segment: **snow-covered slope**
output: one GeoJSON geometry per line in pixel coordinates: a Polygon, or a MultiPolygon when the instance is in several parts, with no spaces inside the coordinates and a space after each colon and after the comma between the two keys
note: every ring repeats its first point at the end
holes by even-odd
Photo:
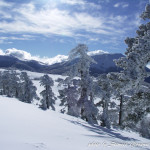
{"type": "MultiPolygon", "coordinates": [[[[110,150],[114,149],[117,150],[148,150],[150,146],[150,141],[141,137],[135,133],[116,130],[113,129],[111,130],[97,126],[93,126],[82,120],[71,116],[59,113],[60,108],[59,106],[59,100],[56,101],[56,111],[49,110],[45,111],[39,109],[35,102],[32,104],[28,104],[21,102],[14,98],[8,98],[0,95],[0,150],[110,150]]],[[[27,72],[30,77],[34,83],[37,87],[38,93],[44,88],[40,86],[39,80],[34,80],[44,75],[41,73],[27,72]]],[[[58,89],[56,81],[53,88],[54,93],[58,96],[58,89]]],[[[65,77],[57,75],[50,75],[54,80],[65,77]]]]}
{"type": "Polygon", "coordinates": [[[150,141],[140,137],[136,133],[131,133],[123,132],[115,130],[110,130],[100,127],[96,126],[92,126],[80,119],[58,113],[50,110],[46,111],[43,111],[31,104],[23,103],[13,98],[7,98],[1,96],[0,99],[0,149],[3,150],[108,150],[112,149],[119,150],[145,150],[150,147],[150,141]]]}

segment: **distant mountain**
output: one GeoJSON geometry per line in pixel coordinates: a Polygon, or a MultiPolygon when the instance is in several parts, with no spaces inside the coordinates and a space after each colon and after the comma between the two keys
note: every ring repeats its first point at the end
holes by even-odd
{"type": "MultiPolygon", "coordinates": [[[[4,51],[0,49],[0,55],[7,56],[11,56],[17,58],[22,61],[28,61],[32,60],[40,62],[39,63],[51,65],[56,63],[60,63],[68,60],[68,56],[64,55],[56,55],[56,56],[51,58],[45,57],[33,56],[28,52],[23,50],[19,50],[15,48],[10,48],[12,49],[8,49],[4,51]]],[[[100,50],[97,50],[93,51],[89,51],[87,54],[90,56],[98,55],[103,54],[108,54],[108,52],[106,51],[100,50]]]]}
{"type": "Polygon", "coordinates": [[[0,55],[0,68],[7,68],[5,69],[13,68],[23,70],[25,70],[38,72],[42,72],[45,70],[43,69],[47,67],[47,65],[43,64],[43,65],[38,62],[33,60],[29,61],[23,61],[18,59],[18,58],[11,56],[7,56],[3,55],[5,56],[0,55]]]}
{"type": "MultiPolygon", "coordinates": [[[[48,65],[34,60],[20,60],[17,58],[13,56],[0,55],[0,68],[13,68],[22,70],[26,70],[31,71],[45,73],[58,74],[62,74],[69,70],[72,64],[73,64],[78,60],[69,61],[65,61],[60,63],[56,63],[52,65],[48,65]]],[[[98,53],[97,54],[93,54],[91,57],[98,63],[96,64],[92,64],[90,68],[90,71],[91,75],[96,76],[97,76],[102,73],[115,72],[121,71],[120,70],[120,68],[117,68],[113,60],[122,57],[124,57],[124,55],[117,53],[119,54],[100,53],[102,54],[98,53]]]]}
{"type": "Polygon", "coordinates": [[[92,64],[90,70],[91,74],[94,76],[98,76],[99,74],[113,72],[117,72],[121,70],[121,69],[116,66],[114,62],[115,59],[118,59],[125,56],[119,53],[115,53],[117,54],[105,54],[92,56],[92,58],[98,63],[96,64],[92,64]]]}

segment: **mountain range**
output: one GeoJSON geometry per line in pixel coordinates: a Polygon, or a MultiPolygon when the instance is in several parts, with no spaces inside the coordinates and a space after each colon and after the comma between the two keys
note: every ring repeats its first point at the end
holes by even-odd
{"type": "MultiPolygon", "coordinates": [[[[74,60],[70,61],[65,60],[59,63],[55,63],[51,65],[34,60],[22,60],[12,55],[8,56],[9,55],[0,55],[0,68],[3,68],[8,69],[13,68],[21,70],[26,70],[30,71],[43,73],[58,74],[60,75],[63,74],[70,69],[72,64],[73,64],[78,60],[74,60]]],[[[97,53],[91,56],[96,62],[96,65],[95,63],[91,65],[90,70],[90,74],[94,76],[98,76],[99,74],[111,72],[116,72],[120,71],[120,68],[116,67],[116,66],[113,60],[116,59],[120,59],[118,58],[123,57],[125,56],[119,53],[113,54],[107,53],[97,54],[97,53]]]]}

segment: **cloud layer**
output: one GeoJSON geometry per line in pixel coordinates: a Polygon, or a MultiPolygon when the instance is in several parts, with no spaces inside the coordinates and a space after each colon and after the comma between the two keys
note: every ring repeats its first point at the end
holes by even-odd
{"type": "Polygon", "coordinates": [[[79,43],[83,43],[87,45],[93,49],[108,49],[113,52],[119,52],[123,53],[126,47],[124,43],[124,39],[129,36],[129,37],[133,37],[138,26],[141,22],[139,16],[143,9],[138,6],[139,2],[136,3],[130,0],[122,1],[124,0],[113,1],[115,0],[98,0],[94,1],[90,0],[29,0],[23,1],[11,0],[0,0],[0,40],[1,48],[7,49],[9,47],[21,47],[21,49],[30,49],[31,54],[36,48],[38,55],[42,55],[44,50],[45,55],[52,56],[59,54],[65,54],[66,56],[67,51],[79,43]]]}
{"type": "MultiPolygon", "coordinates": [[[[29,3],[23,3],[16,5],[13,3],[7,3],[3,0],[1,0],[0,5],[1,10],[0,11],[1,18],[0,23],[0,32],[6,34],[4,33],[17,34],[34,34],[39,35],[37,34],[43,35],[46,37],[53,35],[58,36],[65,36],[73,38],[79,38],[84,37],[85,33],[88,40],[95,38],[100,39],[96,36],[107,36],[111,37],[124,35],[126,31],[129,27],[126,22],[127,22],[128,18],[127,16],[114,15],[113,13],[108,15],[108,14],[102,11],[102,7],[100,2],[96,4],[94,2],[90,2],[83,0],[62,0],[54,1],[50,0],[43,4],[37,5],[34,0],[29,3]],[[9,11],[4,11],[5,9],[9,9],[9,11]]],[[[128,7],[128,3],[116,3],[113,7],[121,7],[125,8],[128,7]]],[[[16,40],[18,38],[14,39],[7,37],[3,37],[0,40],[1,43],[6,40],[10,39],[11,40],[16,40]]],[[[18,40],[28,40],[32,39],[31,38],[20,37],[18,40]]],[[[132,24],[130,27],[134,25],[132,24]]]]}
{"type": "MultiPolygon", "coordinates": [[[[33,33],[47,35],[53,34],[58,35],[70,36],[71,37],[75,36],[75,33],[79,31],[80,30],[84,30],[88,32],[90,32],[102,34],[108,34],[109,29],[104,27],[105,25],[105,18],[99,17],[95,17],[87,13],[79,12],[75,12],[71,15],[69,10],[63,10],[59,9],[56,7],[47,6],[43,6],[40,10],[37,10],[36,6],[32,3],[28,3],[30,4],[25,4],[18,7],[20,8],[12,8],[12,11],[7,13],[1,13],[1,14],[5,20],[6,21],[1,21],[0,26],[0,31],[6,33],[33,33]]],[[[77,4],[73,1],[70,1],[71,4],[77,4]]]]}

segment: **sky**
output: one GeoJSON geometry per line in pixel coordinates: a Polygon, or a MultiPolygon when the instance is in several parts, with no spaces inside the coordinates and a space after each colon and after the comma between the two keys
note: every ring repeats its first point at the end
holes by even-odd
{"type": "Polygon", "coordinates": [[[57,55],[68,55],[69,51],[74,48],[77,44],[82,43],[87,44],[89,51],[100,50],[106,51],[110,53],[124,53],[127,47],[124,41],[126,37],[134,37],[139,26],[142,22],[139,16],[145,8],[146,3],[148,3],[148,0],[22,0],[0,0],[0,53],[5,53],[9,51],[17,50],[21,50],[26,51],[29,55],[33,56],[44,57],[53,57],[57,55]]]}

